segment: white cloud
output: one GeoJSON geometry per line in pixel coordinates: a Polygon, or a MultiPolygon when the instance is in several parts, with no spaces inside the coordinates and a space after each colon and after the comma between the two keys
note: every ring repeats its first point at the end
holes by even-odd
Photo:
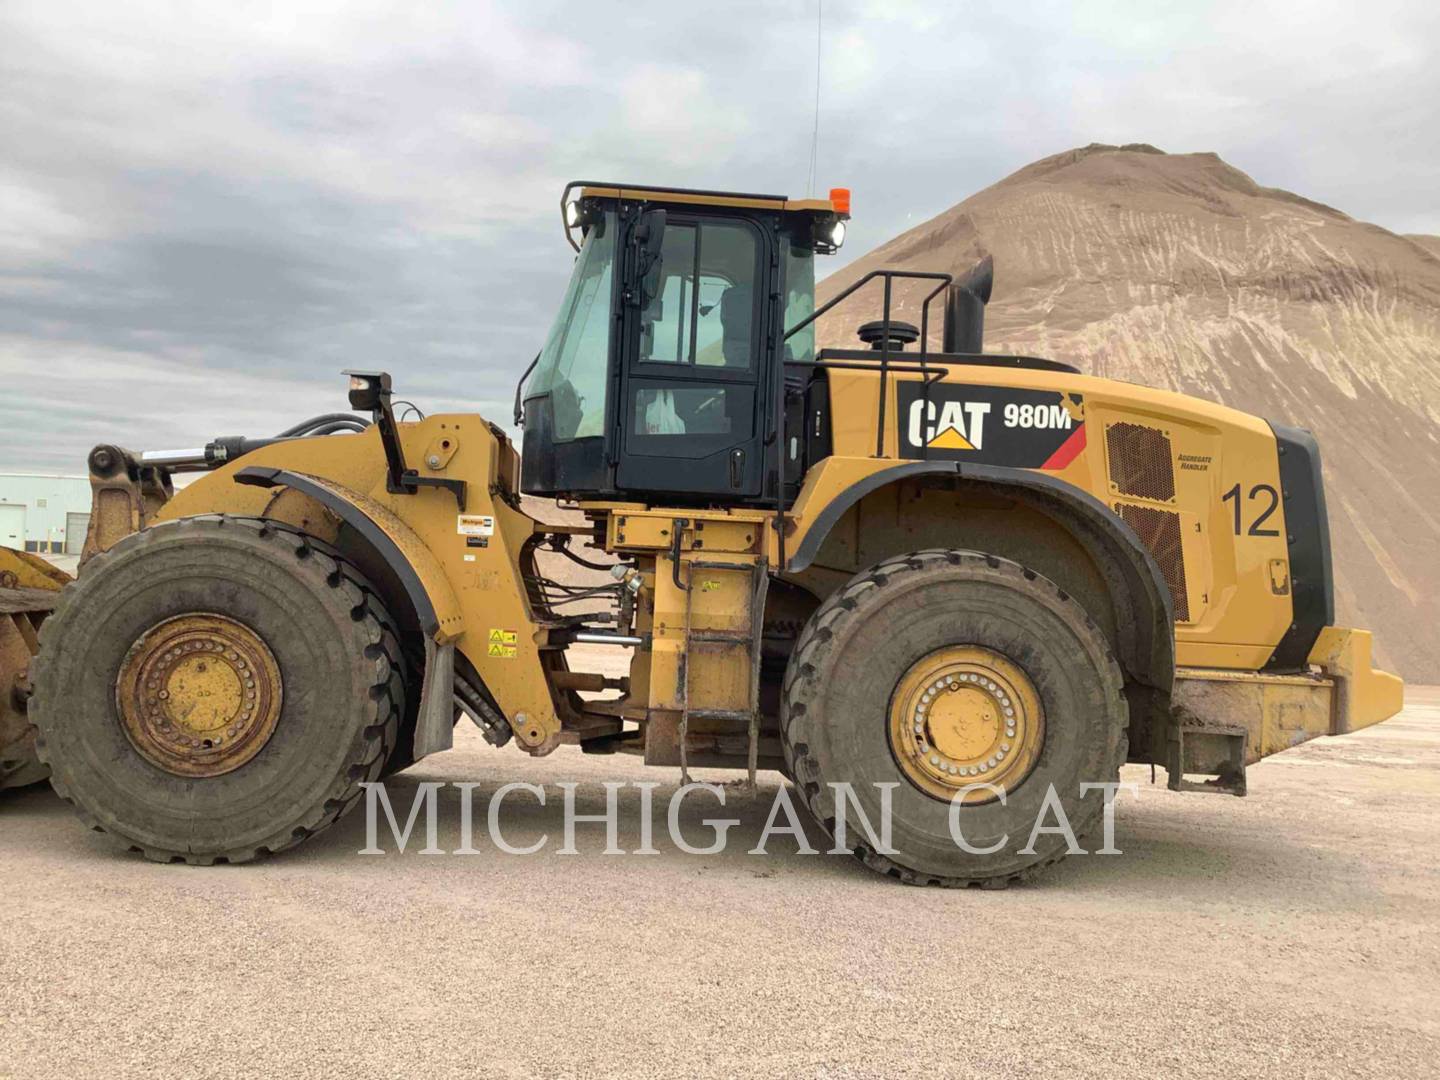
{"type": "Polygon", "coordinates": [[[53,193],[42,190],[21,178],[0,173],[0,266],[24,265],[22,260],[62,249],[83,238],[93,235],[93,231],[85,221],[65,209],[53,193]]]}
{"type": "Polygon", "coordinates": [[[866,90],[876,75],[876,61],[870,38],[859,29],[842,30],[834,35],[822,46],[822,67],[821,80],[822,102],[827,89],[849,95],[866,90]]]}
{"type": "Polygon", "coordinates": [[[625,76],[620,85],[619,110],[608,129],[618,139],[638,141],[645,151],[663,162],[685,166],[711,158],[723,157],[749,128],[746,112],[712,87],[703,72],[695,68],[643,63],[625,76]]]}
{"type": "MultiPolygon", "coordinates": [[[[274,430],[285,415],[333,406],[332,371],[353,362],[383,364],[428,401],[478,403],[503,420],[505,392],[538,345],[571,264],[556,223],[558,187],[574,175],[793,193],[805,189],[815,89],[815,4],[745,0],[696,7],[655,0],[587,9],[555,0],[414,4],[383,0],[314,0],[276,5],[12,0],[1,6],[0,177],[0,365],[8,392],[0,404],[0,468],[30,466],[42,451],[78,463],[96,437],[192,442],[221,432],[274,430]],[[153,408],[184,393],[184,409],[153,408]]],[[[825,4],[818,186],[850,185],[857,212],[844,257],[853,257],[1036,158],[1091,141],[1148,141],[1173,151],[1214,150],[1265,184],[1286,187],[1392,229],[1439,233],[1440,8],[1421,0],[1363,5],[1223,0],[1208,4],[1085,2],[1069,5],[861,0],[825,4]]]]}

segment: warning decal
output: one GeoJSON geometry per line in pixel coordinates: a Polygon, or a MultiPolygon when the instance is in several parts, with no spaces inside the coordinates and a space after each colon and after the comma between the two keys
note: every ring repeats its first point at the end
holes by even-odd
{"type": "Polygon", "coordinates": [[[488,636],[487,647],[487,656],[497,658],[514,659],[517,655],[518,632],[513,630],[491,629],[488,636]]]}
{"type": "Polygon", "coordinates": [[[897,403],[901,456],[911,459],[954,460],[1025,468],[1060,469],[1069,464],[1085,446],[1083,397],[1079,394],[1005,387],[931,383],[927,395],[921,382],[900,382],[897,403]]]}

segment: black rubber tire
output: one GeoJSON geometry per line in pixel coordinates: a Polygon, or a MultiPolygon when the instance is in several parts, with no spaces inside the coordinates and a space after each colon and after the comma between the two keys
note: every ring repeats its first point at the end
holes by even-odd
{"type": "Polygon", "coordinates": [[[37,752],[52,770],[51,782],[90,825],[155,861],[242,862],[290,847],[330,826],[360,801],[362,782],[376,780],[395,744],[404,688],[393,621],[362,575],[328,546],[286,525],[258,519],[205,516],[164,523],[127,538],[89,563],[42,628],[30,713],[37,730],[37,752]],[[213,612],[239,620],[261,636],[277,660],[284,685],[282,710],[274,733],[256,756],[235,771],[217,777],[187,778],[156,768],[135,750],[116,715],[114,687],[123,656],[140,634],[165,619],[192,612],[213,612]]]}
{"type": "Polygon", "coordinates": [[[382,780],[414,764],[413,747],[418,711],[420,673],[407,660],[401,648],[398,635],[393,626],[386,626],[386,652],[394,658],[391,679],[391,695],[398,721],[392,740],[387,741],[387,749],[380,773],[382,780]]]}
{"type": "Polygon", "coordinates": [[[1114,782],[1127,753],[1128,712],[1122,676],[1105,636],[1083,609],[1051,581],[1012,561],[972,551],[926,550],[889,559],[855,576],[818,608],[803,631],[789,665],[782,697],[781,727],[785,758],[814,819],[833,835],[835,812],[832,782],[849,782],[871,822],[880,822],[877,783],[894,782],[892,856],[871,852],[849,816],[847,842],[867,866],[911,884],[1001,887],[1063,857],[1069,848],[1061,835],[1041,835],[1032,855],[1022,855],[1049,784],[1054,784],[1076,837],[1088,837],[1100,821],[1104,792],[1078,790],[1081,781],[1114,782]],[[962,807],[959,826],[971,846],[986,847],[1008,834],[1009,842],[995,855],[968,854],[949,836],[949,804],[926,794],[907,780],[890,747],[887,721],[891,695],[908,667],[937,649],[954,644],[982,644],[1020,664],[1036,687],[1046,718],[1045,741],[1032,772],[1000,801],[962,807]]]}

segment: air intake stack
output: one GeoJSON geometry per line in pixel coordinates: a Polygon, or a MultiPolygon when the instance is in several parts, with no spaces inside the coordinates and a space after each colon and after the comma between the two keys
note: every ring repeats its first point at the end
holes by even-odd
{"type": "Polygon", "coordinates": [[[947,295],[943,328],[943,353],[976,354],[983,352],[984,311],[991,295],[993,284],[993,258],[987,254],[963,277],[951,284],[947,295]]]}

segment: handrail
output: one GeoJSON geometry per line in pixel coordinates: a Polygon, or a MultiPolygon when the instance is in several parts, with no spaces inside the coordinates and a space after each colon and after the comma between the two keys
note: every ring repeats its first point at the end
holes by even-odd
{"type": "MultiPolygon", "coordinates": [[[[936,281],[940,283],[927,294],[922,303],[919,362],[922,371],[928,375],[928,313],[931,302],[953,283],[953,276],[948,273],[881,269],[869,272],[787,331],[782,340],[787,340],[876,278],[883,279],[882,328],[880,340],[880,383],[877,411],[876,458],[884,458],[885,421],[887,402],[890,347],[888,328],[891,323],[893,283],[896,278],[936,281]]],[[[923,392],[928,406],[928,392],[930,381],[927,376],[923,392]]]]}
{"type": "Polygon", "coordinates": [[[522,374],[517,382],[514,402],[513,421],[518,426],[523,426],[523,411],[521,394],[525,382],[536,367],[543,352],[542,349],[522,374]]]}
{"type": "MultiPolygon", "coordinates": [[[[846,370],[874,370],[871,362],[854,359],[826,359],[822,354],[821,358],[814,361],[794,360],[783,360],[784,367],[821,368],[830,368],[846,370]]],[[[917,363],[896,362],[889,365],[889,370],[894,372],[917,373],[935,376],[929,381],[936,382],[941,381],[947,373],[946,368],[917,363]]]]}
{"type": "Polygon", "coordinates": [[[880,269],[871,271],[813,312],[803,320],[786,331],[782,340],[786,340],[846,299],[870,281],[878,277],[926,280],[939,280],[943,283],[927,298],[927,304],[944,286],[953,283],[953,276],[947,273],[880,269]]]}
{"type": "MultiPolygon", "coordinates": [[[[927,411],[930,385],[943,379],[946,373],[943,368],[932,376],[928,361],[928,315],[930,303],[953,283],[953,275],[941,272],[890,270],[872,270],[782,334],[781,344],[876,278],[884,278],[885,288],[880,356],[880,392],[877,419],[876,457],[884,457],[886,392],[890,370],[888,329],[891,319],[892,281],[896,278],[937,281],[937,285],[926,296],[922,304],[920,347],[917,366],[900,365],[896,371],[918,371],[923,377],[923,393],[927,411]]],[[[781,567],[785,565],[786,495],[786,465],[787,445],[784,426],[786,398],[784,372],[785,366],[804,366],[850,368],[851,364],[843,361],[829,362],[818,359],[807,363],[803,361],[786,361],[781,359],[775,428],[777,435],[779,464],[777,470],[775,527],[777,531],[781,567]]],[[[922,448],[922,458],[928,454],[928,448],[922,448]]]]}

